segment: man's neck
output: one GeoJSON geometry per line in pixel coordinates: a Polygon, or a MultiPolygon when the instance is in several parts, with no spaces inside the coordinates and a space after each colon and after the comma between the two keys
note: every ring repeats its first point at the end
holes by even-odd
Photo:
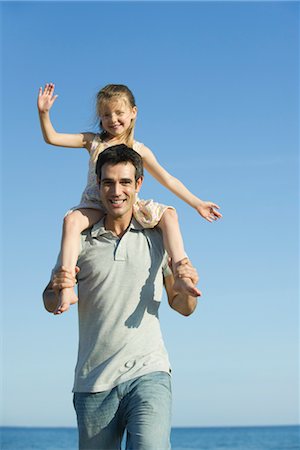
{"type": "Polygon", "coordinates": [[[111,231],[117,236],[121,238],[128,228],[131,222],[132,218],[132,212],[131,214],[126,216],[127,217],[113,218],[107,214],[104,219],[104,225],[105,229],[111,231]]]}

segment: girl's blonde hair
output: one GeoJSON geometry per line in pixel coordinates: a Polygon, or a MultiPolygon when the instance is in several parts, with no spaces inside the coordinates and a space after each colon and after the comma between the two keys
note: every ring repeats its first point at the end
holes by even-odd
{"type": "MultiPolygon", "coordinates": [[[[100,118],[100,109],[107,103],[115,99],[121,98],[125,98],[129,106],[132,108],[136,106],[134,97],[132,93],[128,87],[124,85],[118,84],[109,84],[103,88],[97,93],[96,100],[96,109],[97,117],[100,118]]],[[[132,149],[134,141],[134,135],[135,119],[133,119],[128,129],[120,136],[121,140],[120,142],[125,144],[132,149]]],[[[102,130],[100,134],[100,141],[92,157],[93,161],[96,162],[99,154],[103,151],[105,139],[107,132],[102,129],[102,124],[100,119],[100,127],[102,130]]]]}

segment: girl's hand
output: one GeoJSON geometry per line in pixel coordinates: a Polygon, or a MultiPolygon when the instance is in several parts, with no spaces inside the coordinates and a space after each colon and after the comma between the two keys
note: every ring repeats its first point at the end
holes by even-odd
{"type": "Polygon", "coordinates": [[[211,202],[203,201],[202,202],[198,204],[195,208],[200,215],[205,219],[210,222],[212,222],[222,218],[222,214],[218,211],[219,207],[219,206],[211,202]]]}
{"type": "Polygon", "coordinates": [[[48,112],[50,110],[58,95],[54,95],[54,91],[55,85],[52,83],[47,83],[45,86],[44,91],[41,86],[39,89],[38,101],[37,103],[39,112],[42,113],[48,112]]]}

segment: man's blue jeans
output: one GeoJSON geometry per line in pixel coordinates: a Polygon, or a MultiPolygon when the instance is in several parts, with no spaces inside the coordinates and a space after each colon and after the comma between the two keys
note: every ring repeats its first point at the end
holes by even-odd
{"type": "Polygon", "coordinates": [[[171,376],[165,372],[154,372],[122,383],[111,390],[97,393],[74,393],[74,406],[76,411],[79,434],[79,450],[121,450],[121,443],[125,428],[127,432],[126,450],[170,450],[171,406],[171,376]]]}

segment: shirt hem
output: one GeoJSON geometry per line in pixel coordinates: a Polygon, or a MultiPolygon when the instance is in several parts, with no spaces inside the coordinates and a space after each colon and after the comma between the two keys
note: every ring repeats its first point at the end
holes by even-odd
{"type": "Polygon", "coordinates": [[[123,383],[148,374],[156,372],[164,372],[171,376],[171,368],[169,367],[160,368],[158,367],[159,368],[154,368],[138,372],[127,377],[122,377],[122,379],[121,380],[111,384],[102,384],[96,385],[92,387],[82,388],[74,386],[72,390],[73,393],[95,393],[108,391],[123,383]]]}

